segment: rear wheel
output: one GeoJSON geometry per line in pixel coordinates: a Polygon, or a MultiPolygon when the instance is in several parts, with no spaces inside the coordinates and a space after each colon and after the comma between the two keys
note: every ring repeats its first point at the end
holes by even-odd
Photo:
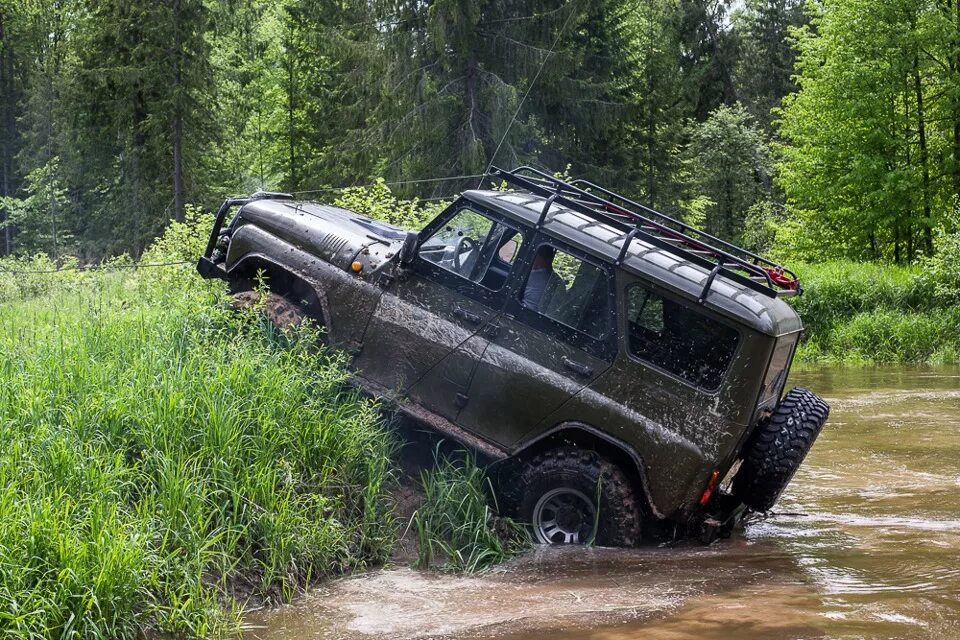
{"type": "Polygon", "coordinates": [[[733,493],[741,501],[755,511],[767,511],[773,506],[792,478],[814,443],[829,415],[829,406],[815,394],[805,388],[795,388],[786,394],[769,418],[758,426],[744,449],[742,464],[734,480],[733,493]]]}
{"type": "Polygon", "coordinates": [[[640,516],[630,483],[625,475],[619,468],[592,451],[563,447],[539,455],[526,464],[521,473],[522,496],[519,502],[518,517],[521,521],[529,523],[535,540],[542,544],[583,544],[594,543],[604,546],[634,546],[640,540],[640,516]]]}

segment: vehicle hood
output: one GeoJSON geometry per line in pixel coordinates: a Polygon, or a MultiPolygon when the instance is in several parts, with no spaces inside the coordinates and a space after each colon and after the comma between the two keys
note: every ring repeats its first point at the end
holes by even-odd
{"type": "Polygon", "coordinates": [[[368,272],[395,254],[407,234],[404,230],[345,209],[319,203],[282,200],[258,200],[245,205],[238,214],[238,224],[252,223],[297,247],[347,270],[354,261],[360,259],[368,272]]]}

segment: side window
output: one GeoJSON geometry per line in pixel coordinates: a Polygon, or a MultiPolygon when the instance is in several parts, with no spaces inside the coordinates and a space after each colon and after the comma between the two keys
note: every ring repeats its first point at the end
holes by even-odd
{"type": "Polygon", "coordinates": [[[545,244],[538,247],[526,282],[521,294],[521,301],[523,305],[555,321],[595,338],[602,338],[610,328],[609,307],[609,283],[606,270],[545,244]]]}
{"type": "Polygon", "coordinates": [[[739,334],[733,329],[702,315],[693,309],[661,297],[638,284],[631,284],[626,290],[626,306],[629,348],[633,355],[705,389],[712,390],[718,387],[731,361],[739,340],[739,334]]]}
{"type": "Polygon", "coordinates": [[[441,228],[421,244],[419,251],[420,257],[446,270],[477,283],[495,292],[502,288],[519,251],[523,238],[519,232],[470,209],[461,209],[441,228]]]}
{"type": "Polygon", "coordinates": [[[780,338],[772,356],[767,372],[761,394],[761,403],[777,395],[782,391],[793,351],[799,336],[794,335],[780,338]]]}

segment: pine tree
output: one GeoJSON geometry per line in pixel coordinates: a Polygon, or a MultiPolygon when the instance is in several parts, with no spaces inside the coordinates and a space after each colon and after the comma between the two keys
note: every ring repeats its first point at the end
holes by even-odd
{"type": "Polygon", "coordinates": [[[733,13],[733,20],[739,40],[740,52],[735,76],[737,98],[768,133],[772,130],[773,110],[779,108],[782,98],[796,89],[791,78],[794,72],[795,53],[790,43],[789,31],[804,24],[807,18],[802,9],[802,0],[747,0],[739,11],[733,13]]]}

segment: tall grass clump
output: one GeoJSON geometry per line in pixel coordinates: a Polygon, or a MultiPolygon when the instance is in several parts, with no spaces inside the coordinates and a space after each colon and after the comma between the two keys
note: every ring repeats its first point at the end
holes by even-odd
{"type": "Polygon", "coordinates": [[[859,364],[882,363],[934,363],[955,362],[960,352],[960,313],[955,298],[943,290],[945,280],[928,267],[885,265],[839,261],[813,265],[802,265],[798,269],[805,294],[792,300],[805,325],[806,335],[798,354],[801,360],[859,364]]]}
{"type": "MultiPolygon", "coordinates": [[[[0,304],[0,634],[8,638],[134,638],[161,632],[187,638],[220,635],[236,628],[239,607],[249,595],[283,600],[312,579],[383,561],[390,550],[394,528],[383,501],[392,480],[392,443],[375,406],[344,389],[345,365],[338,356],[317,350],[309,327],[300,341],[274,335],[257,315],[231,313],[217,285],[201,281],[188,265],[139,271],[103,269],[76,281],[55,275],[40,289],[18,290],[0,304]]],[[[201,233],[189,225],[175,226],[149,259],[169,258],[174,248],[192,256],[201,233]]]]}
{"type": "Polygon", "coordinates": [[[472,455],[464,455],[462,459],[453,459],[438,454],[435,467],[423,472],[421,480],[425,494],[423,504],[414,515],[413,521],[418,541],[418,567],[423,568],[438,566],[446,570],[475,572],[508,559],[529,548],[530,540],[525,529],[508,518],[500,517],[490,503],[495,502],[493,489],[488,477],[472,455]]]}

